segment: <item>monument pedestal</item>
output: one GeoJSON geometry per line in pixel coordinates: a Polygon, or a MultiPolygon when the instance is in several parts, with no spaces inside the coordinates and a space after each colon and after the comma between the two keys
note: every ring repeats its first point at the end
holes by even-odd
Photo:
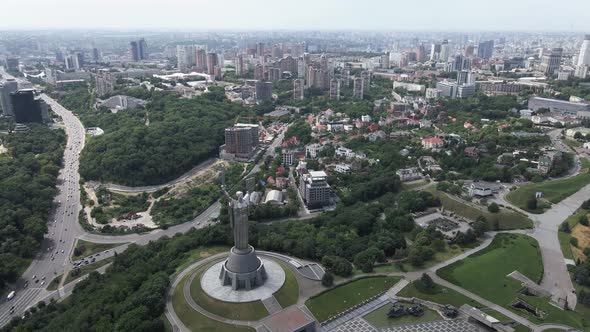
{"type": "Polygon", "coordinates": [[[235,290],[244,289],[249,290],[263,284],[267,278],[267,276],[264,264],[257,256],[253,247],[249,245],[249,250],[239,250],[234,247],[230,250],[230,255],[223,263],[219,274],[219,278],[223,286],[231,285],[232,289],[235,290]]]}

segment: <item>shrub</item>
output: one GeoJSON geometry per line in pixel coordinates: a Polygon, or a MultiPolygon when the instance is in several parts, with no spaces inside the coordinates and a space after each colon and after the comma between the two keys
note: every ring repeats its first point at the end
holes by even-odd
{"type": "Polygon", "coordinates": [[[498,204],[497,204],[494,202],[492,203],[488,206],[488,211],[492,213],[497,213],[499,212],[499,208],[498,204]]]}

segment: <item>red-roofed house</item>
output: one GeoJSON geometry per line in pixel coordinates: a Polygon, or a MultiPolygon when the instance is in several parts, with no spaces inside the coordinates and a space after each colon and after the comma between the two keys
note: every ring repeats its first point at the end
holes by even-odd
{"type": "Polygon", "coordinates": [[[378,129],[378,125],[376,124],[372,124],[368,126],[368,129],[372,132],[376,132],[378,129]]]}
{"type": "Polygon", "coordinates": [[[422,141],[421,141],[424,148],[429,149],[439,148],[444,146],[444,140],[440,139],[442,138],[434,137],[430,137],[432,138],[423,138],[422,141]]]}

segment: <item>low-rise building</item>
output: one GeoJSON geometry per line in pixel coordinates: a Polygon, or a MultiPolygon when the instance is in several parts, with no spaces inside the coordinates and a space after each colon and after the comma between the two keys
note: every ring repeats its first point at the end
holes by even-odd
{"type": "Polygon", "coordinates": [[[468,147],[464,149],[464,155],[468,157],[475,160],[478,160],[480,155],[480,153],[479,148],[471,146],[473,147],[468,147]]]}
{"type": "Polygon", "coordinates": [[[270,190],[265,197],[264,204],[268,204],[281,205],[283,204],[283,199],[282,192],[278,190],[270,190]]]}
{"type": "Polygon", "coordinates": [[[444,146],[444,140],[438,137],[431,137],[429,138],[423,138],[421,142],[422,142],[422,146],[426,149],[433,149],[440,148],[444,146]]]}
{"type": "Polygon", "coordinates": [[[351,172],[352,168],[353,167],[349,164],[341,163],[335,165],[334,171],[343,174],[347,174],[351,172]]]}
{"type": "Polygon", "coordinates": [[[400,169],[396,171],[396,173],[399,177],[402,182],[417,180],[422,178],[422,173],[415,167],[411,167],[413,168],[400,169]]]}
{"type": "Polygon", "coordinates": [[[560,151],[549,151],[539,158],[538,164],[537,168],[540,174],[545,175],[549,173],[555,164],[555,163],[560,161],[562,157],[562,152],[560,151]]]}
{"type": "Polygon", "coordinates": [[[473,181],[469,186],[469,192],[472,197],[487,197],[492,195],[497,192],[501,189],[501,185],[497,183],[481,181],[473,181]]]}
{"type": "Polygon", "coordinates": [[[309,158],[317,158],[320,152],[324,149],[324,146],[320,144],[316,143],[314,143],[306,146],[306,156],[309,158]]]}

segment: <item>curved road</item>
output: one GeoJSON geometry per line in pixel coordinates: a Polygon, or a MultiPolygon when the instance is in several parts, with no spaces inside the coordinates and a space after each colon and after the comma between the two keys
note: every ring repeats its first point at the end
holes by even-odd
{"type": "MultiPolygon", "coordinates": [[[[48,223],[48,231],[39,252],[23,275],[9,290],[16,290],[16,295],[12,300],[3,302],[0,306],[0,326],[5,325],[12,317],[21,315],[26,309],[40,301],[52,298],[61,298],[68,294],[73,287],[72,283],[55,291],[47,291],[45,288],[52,279],[72,269],[70,258],[77,238],[99,243],[121,243],[122,245],[111,250],[106,254],[101,255],[99,260],[112,256],[116,252],[124,251],[129,243],[145,244],[164,236],[171,236],[180,232],[186,232],[194,227],[204,227],[209,224],[211,215],[220,211],[220,202],[216,202],[192,221],[171,227],[166,230],[157,230],[144,234],[112,235],[102,235],[89,233],[83,230],[78,222],[78,214],[80,210],[80,192],[78,168],[79,154],[84,146],[84,127],[76,116],[47,95],[41,96],[62,119],[66,127],[67,141],[63,166],[58,179],[58,194],[55,199],[56,207],[48,223]],[[14,306],[14,311],[9,310],[14,306]]],[[[556,297],[567,297],[570,307],[575,306],[576,301],[572,283],[559,244],[557,233],[559,224],[575,211],[590,194],[590,184],[556,205],[543,215],[528,215],[536,222],[536,226],[530,234],[539,241],[545,270],[542,286],[550,291],[556,297]]],[[[274,149],[280,141],[285,131],[283,131],[264,154],[274,154],[274,149]]],[[[251,173],[260,166],[256,164],[251,173]]]]}
{"type": "MultiPolygon", "coordinates": [[[[217,201],[191,221],[170,227],[166,230],[158,229],[147,233],[119,235],[105,235],[86,232],[78,222],[78,215],[81,209],[80,200],[79,155],[84,146],[85,132],[83,125],[75,115],[45,94],[40,97],[50,106],[52,110],[62,118],[67,136],[67,140],[63,166],[58,178],[58,194],[55,199],[56,209],[51,213],[48,224],[49,230],[42,243],[41,248],[29,267],[16,283],[8,286],[9,291],[16,291],[15,297],[8,301],[3,298],[0,307],[0,327],[8,323],[12,318],[21,316],[23,312],[40,301],[63,298],[71,293],[74,283],[69,284],[54,291],[49,291],[45,289],[54,278],[65,273],[73,268],[71,257],[77,239],[98,243],[118,243],[122,244],[95,258],[98,261],[113,256],[115,252],[120,252],[126,249],[129,243],[144,244],[165,236],[171,237],[178,233],[184,233],[193,228],[201,228],[210,225],[212,215],[219,214],[221,203],[217,201]]],[[[285,127],[266,151],[265,155],[274,154],[274,149],[283,139],[285,127]]],[[[201,164],[171,183],[180,181],[185,177],[191,175],[201,164]]],[[[122,190],[136,191],[143,188],[122,187],[122,190]]],[[[259,164],[256,164],[248,175],[259,169],[259,164]]],[[[16,78],[19,83],[27,83],[21,78],[16,78]]],[[[170,183],[160,186],[152,186],[152,188],[166,186],[170,183]]],[[[3,77],[11,78],[10,74],[3,77]]],[[[0,69],[1,75],[5,73],[0,69]]]]}

